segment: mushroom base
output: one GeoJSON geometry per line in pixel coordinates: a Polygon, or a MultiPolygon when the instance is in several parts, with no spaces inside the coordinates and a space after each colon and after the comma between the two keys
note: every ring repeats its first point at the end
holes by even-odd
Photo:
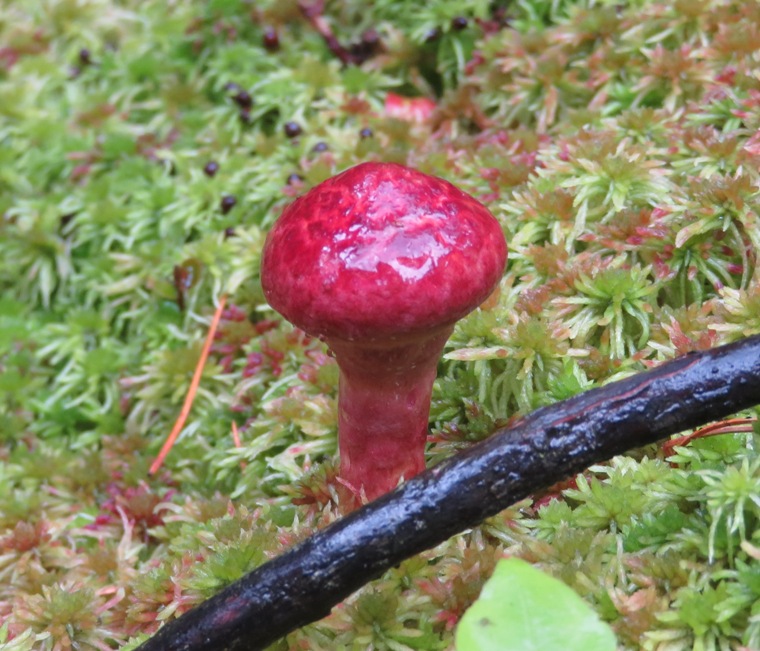
{"type": "Polygon", "coordinates": [[[341,479],[353,489],[358,499],[363,491],[367,499],[372,500],[394,489],[402,479],[408,479],[425,469],[424,453],[427,436],[431,395],[440,354],[454,327],[445,327],[422,339],[399,342],[380,342],[369,345],[343,341],[328,340],[340,368],[339,401],[339,442],[341,479]]]}

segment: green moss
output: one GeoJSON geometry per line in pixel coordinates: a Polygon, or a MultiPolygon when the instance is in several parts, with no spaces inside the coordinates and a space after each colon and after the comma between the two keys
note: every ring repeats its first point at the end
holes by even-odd
{"type": "MultiPolygon", "coordinates": [[[[257,270],[266,231],[293,196],[362,160],[399,161],[452,180],[490,207],[509,238],[509,264],[498,294],[457,326],[440,364],[431,413],[430,465],[488,436],[495,427],[534,409],[686,353],[760,332],[758,85],[758,7],[738,0],[460,2],[452,0],[326,3],[325,20],[348,50],[370,55],[358,66],[343,66],[292,1],[165,2],[0,1],[0,473],[0,613],[10,614],[0,631],[0,643],[9,648],[115,648],[141,638],[251,568],[340,516],[344,498],[335,474],[337,368],[321,344],[283,324],[264,302],[257,270]],[[164,470],[150,477],[147,470],[180,409],[215,305],[224,293],[229,299],[193,409],[164,470]],[[436,111],[423,122],[386,111],[388,92],[435,101],[436,111]],[[265,30],[276,29],[280,48],[264,47],[265,30]],[[383,47],[367,51],[368,29],[375,29],[383,47]],[[289,138],[285,123],[298,122],[302,134],[289,138]],[[237,97],[242,89],[253,98],[248,108],[237,97]]],[[[625,649],[759,647],[757,549],[760,496],[756,422],[664,452],[655,446],[589,469],[573,485],[525,503],[391,570],[325,619],[291,635],[276,648],[444,649],[452,645],[452,628],[503,553],[522,556],[561,577],[603,613],[625,649]]]]}

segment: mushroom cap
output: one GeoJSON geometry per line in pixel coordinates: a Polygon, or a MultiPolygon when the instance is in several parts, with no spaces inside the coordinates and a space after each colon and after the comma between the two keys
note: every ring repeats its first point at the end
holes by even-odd
{"type": "Polygon", "coordinates": [[[450,325],[482,303],[495,288],[505,269],[507,245],[499,223],[481,203],[446,181],[395,163],[361,163],[323,182],[289,205],[273,226],[264,245],[260,278],[269,304],[292,323],[312,335],[327,339],[378,341],[401,340],[450,325]]]}

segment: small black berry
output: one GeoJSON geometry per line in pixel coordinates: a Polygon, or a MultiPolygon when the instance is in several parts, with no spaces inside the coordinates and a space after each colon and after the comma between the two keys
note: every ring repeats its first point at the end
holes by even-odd
{"type": "Polygon", "coordinates": [[[312,149],[312,152],[318,153],[322,153],[329,150],[329,146],[324,141],[320,141],[315,144],[312,149]]]}
{"type": "Polygon", "coordinates": [[[221,200],[220,205],[220,209],[222,214],[226,214],[230,212],[237,202],[235,195],[224,195],[221,200]]]}
{"type": "Polygon", "coordinates": [[[358,43],[354,43],[349,46],[349,52],[354,63],[360,64],[372,58],[382,51],[382,44],[380,36],[375,29],[369,29],[361,34],[361,39],[358,43]]]}
{"type": "Polygon", "coordinates": [[[263,34],[262,41],[263,45],[266,50],[272,52],[277,51],[280,47],[279,35],[276,29],[272,27],[266,27],[263,34]]]}
{"type": "Polygon", "coordinates": [[[361,129],[359,133],[360,138],[363,139],[367,139],[373,137],[373,132],[371,128],[366,127],[362,129],[361,129]]]}
{"type": "Polygon", "coordinates": [[[79,52],[79,60],[82,65],[88,65],[92,63],[91,54],[88,48],[82,48],[79,52]]]}
{"type": "Polygon", "coordinates": [[[253,104],[253,100],[249,93],[241,89],[238,93],[233,96],[233,101],[238,104],[241,108],[246,109],[250,108],[253,104]]]}
{"type": "Polygon", "coordinates": [[[300,125],[295,122],[291,121],[286,123],[285,123],[283,128],[285,135],[289,138],[295,138],[302,134],[302,129],[300,125]]]}
{"type": "Polygon", "coordinates": [[[430,43],[435,41],[440,38],[442,33],[440,28],[436,27],[427,32],[424,39],[424,43],[430,43]]]}
{"type": "Polygon", "coordinates": [[[209,177],[214,177],[219,170],[219,166],[217,162],[213,161],[209,161],[203,168],[203,172],[209,177]]]}
{"type": "Polygon", "coordinates": [[[459,16],[452,19],[451,24],[452,29],[460,31],[466,29],[469,23],[467,17],[459,16]]]}
{"type": "Polygon", "coordinates": [[[363,44],[371,48],[377,47],[380,43],[380,37],[378,33],[375,29],[369,29],[362,33],[361,40],[363,44]]]}
{"type": "Polygon", "coordinates": [[[227,227],[224,232],[224,236],[226,240],[227,239],[231,237],[234,237],[236,233],[234,227],[227,227]]]}
{"type": "Polygon", "coordinates": [[[292,185],[296,183],[304,181],[303,177],[296,173],[292,173],[294,174],[291,174],[287,177],[286,182],[288,185],[292,185]]]}

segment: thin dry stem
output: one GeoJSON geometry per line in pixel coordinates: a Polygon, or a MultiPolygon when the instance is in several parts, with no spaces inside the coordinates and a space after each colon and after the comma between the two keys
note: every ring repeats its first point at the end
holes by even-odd
{"type": "Polygon", "coordinates": [[[149,474],[153,475],[160,469],[166,457],[173,446],[186,421],[193,403],[216,331],[227,299],[226,295],[222,295],[214,315],[197,364],[181,411],[170,433],[156,458],[150,467],[149,474]]]}

